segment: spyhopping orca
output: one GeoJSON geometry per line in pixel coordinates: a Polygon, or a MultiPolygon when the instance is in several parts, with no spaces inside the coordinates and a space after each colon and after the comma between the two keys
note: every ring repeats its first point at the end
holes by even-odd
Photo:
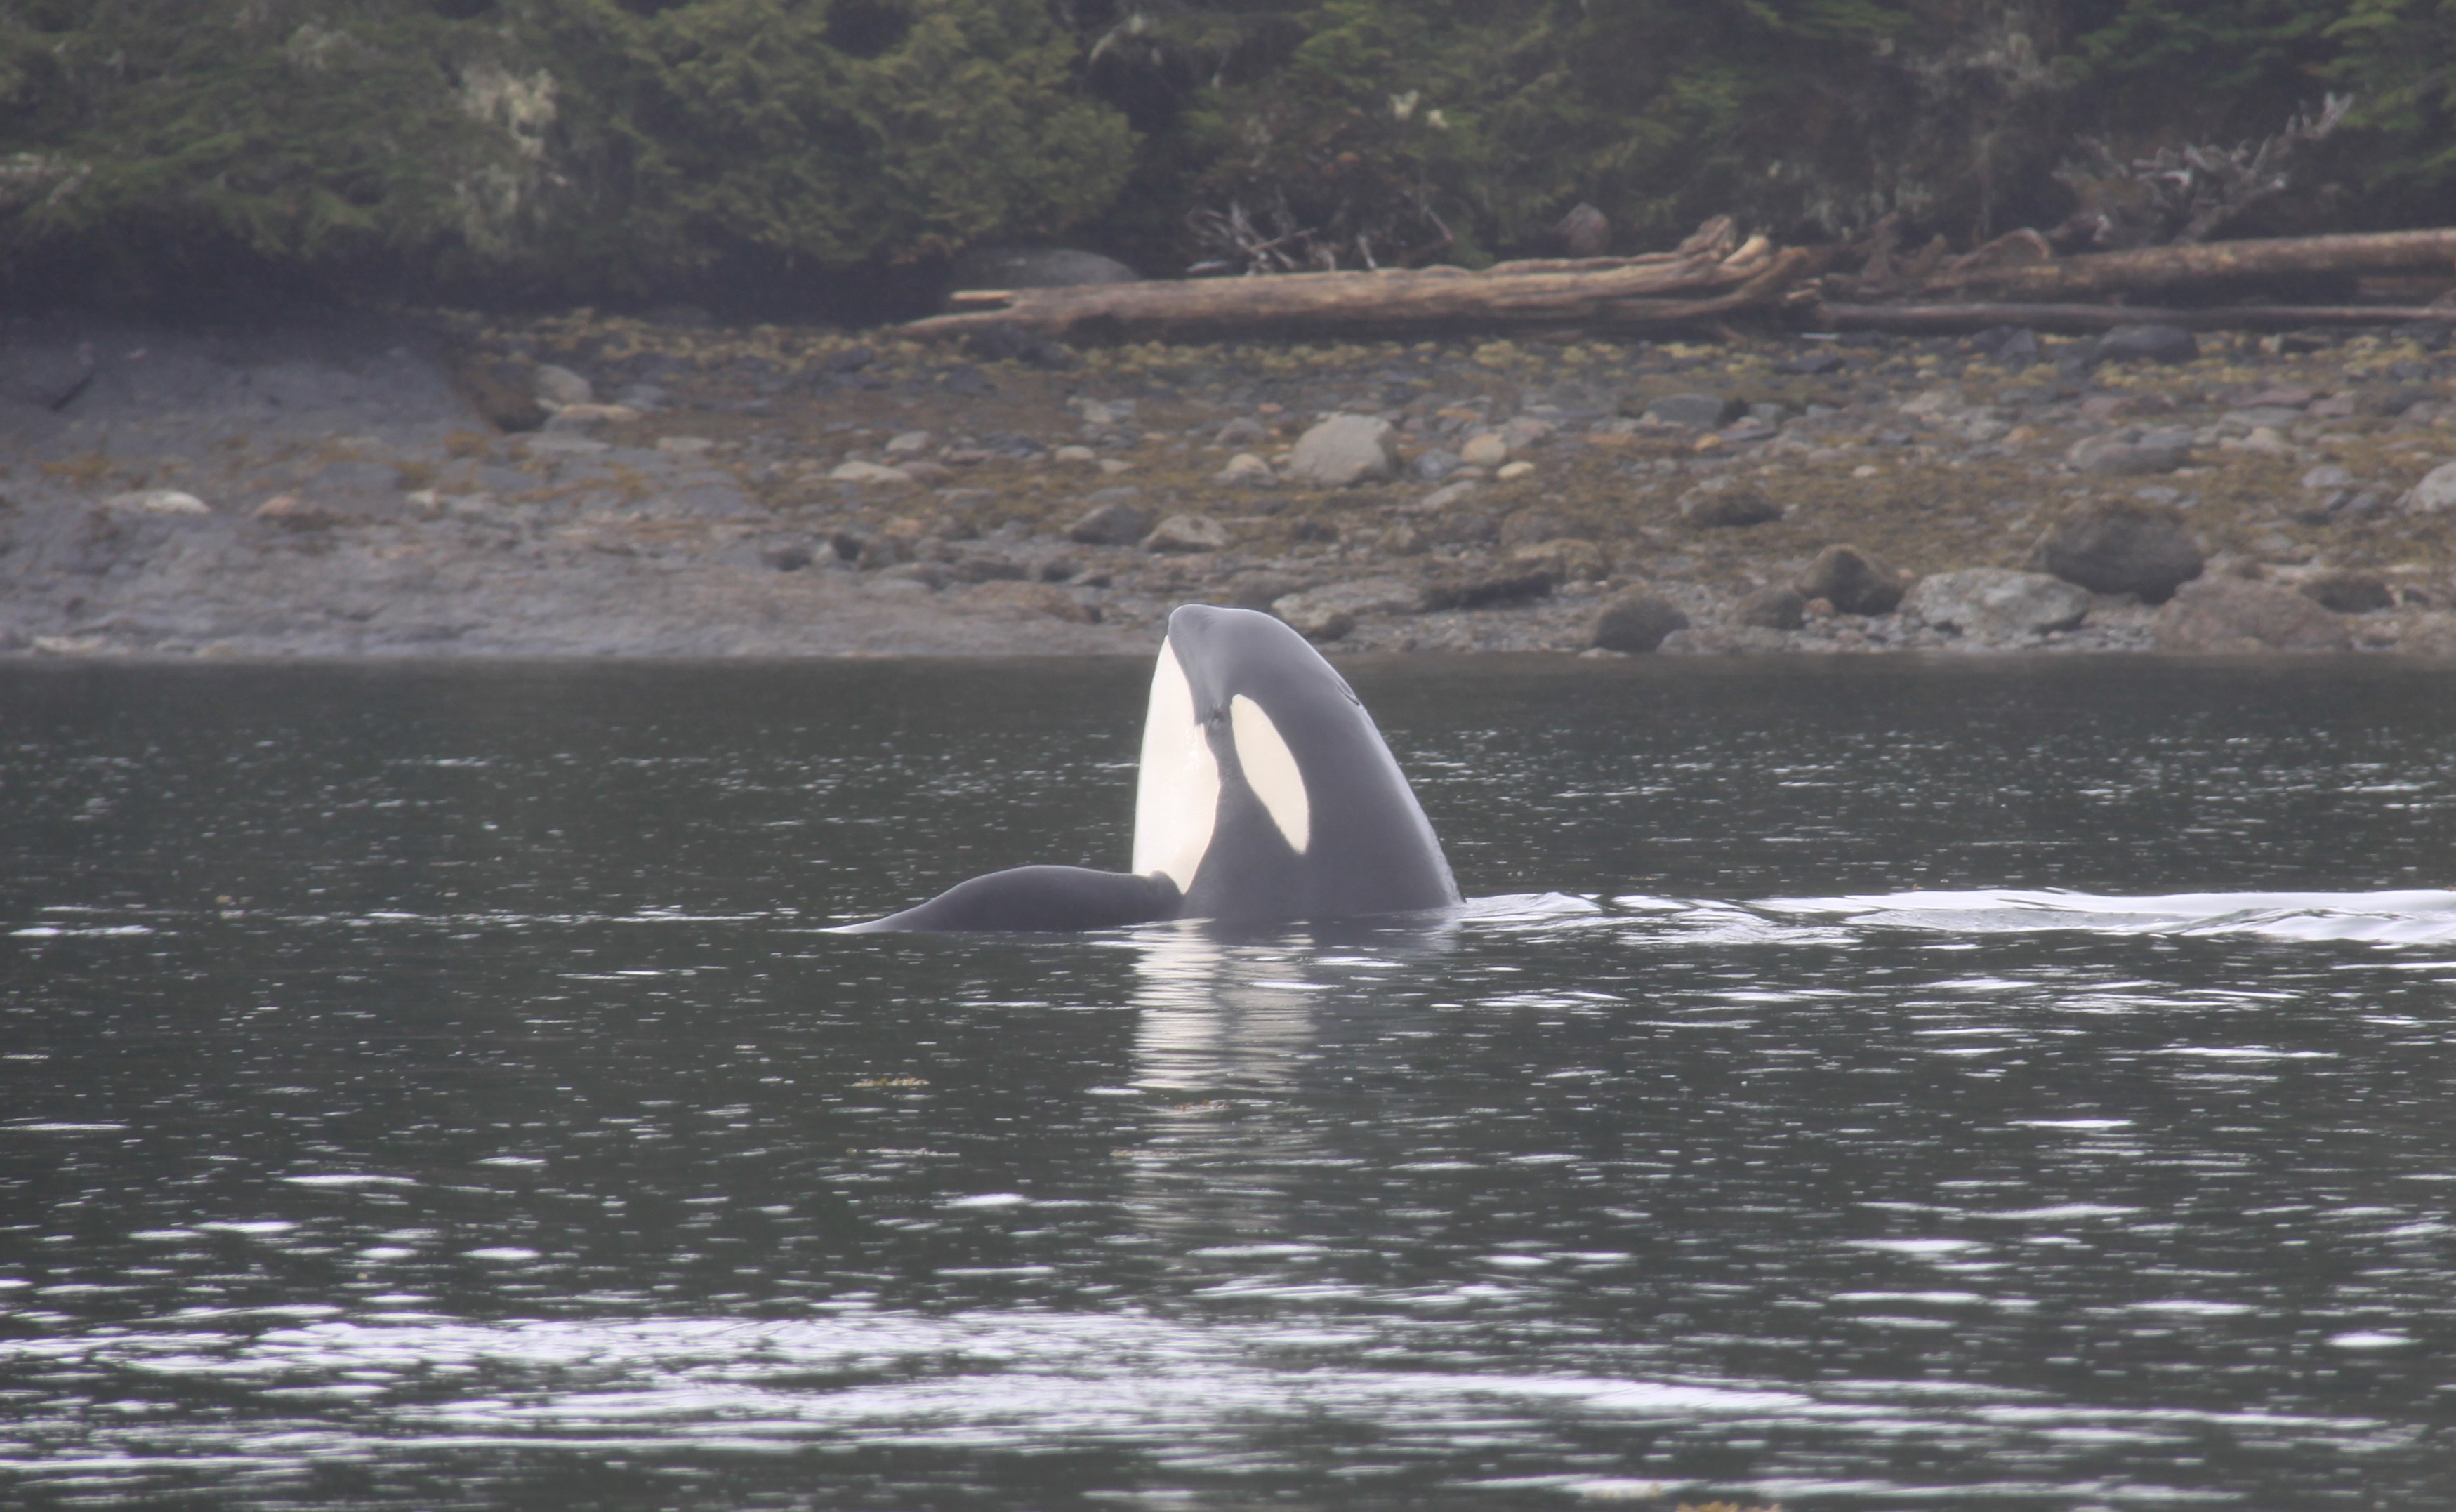
{"type": "Polygon", "coordinates": [[[1177,918],[1211,919],[1234,925],[1331,921],[1441,908],[1461,900],[1439,841],[1374,723],[1347,684],[1305,640],[1270,615],[1188,604],[1173,611],[1155,669],[1140,757],[1131,873],[1058,866],[1026,866],[972,879],[913,909],[849,928],[852,930],[1079,930],[1177,918]]]}

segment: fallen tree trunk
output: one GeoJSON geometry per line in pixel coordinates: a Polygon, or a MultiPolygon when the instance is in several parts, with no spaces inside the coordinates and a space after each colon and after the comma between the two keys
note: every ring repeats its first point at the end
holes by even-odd
{"type": "Polygon", "coordinates": [[[909,323],[903,330],[919,337],[957,337],[996,325],[1016,326],[1063,340],[1353,333],[1391,335],[1581,324],[1597,330],[1636,331],[1687,324],[1750,308],[1780,305],[1814,265],[1816,255],[1804,249],[1775,249],[1760,235],[1735,247],[1727,222],[1716,222],[1675,252],[1633,259],[1575,259],[1503,265],[1481,273],[1453,268],[1317,274],[1007,291],[969,291],[953,297],[959,311],[909,323]]]}
{"type": "Polygon", "coordinates": [[[1066,340],[1361,335],[1407,336],[1497,330],[1632,334],[1694,326],[1746,311],[1800,312],[1832,328],[1943,334],[2008,324],[2076,333],[2153,321],[2201,330],[2456,322],[2456,312],[2434,305],[2307,305],[2143,306],[2111,302],[2137,296],[2217,296],[2260,280],[2302,276],[2456,275],[2456,228],[2173,246],[2057,258],[2036,233],[2017,233],[1952,261],[1935,241],[1904,270],[1895,269],[1879,235],[1869,271],[1825,279],[1825,293],[1845,296],[1819,301],[1812,280],[1833,250],[1776,249],[1761,235],[1741,243],[1729,220],[1718,216],[1674,251],[1634,257],[1542,259],[1502,264],[1481,272],[1443,267],[957,293],[952,313],[908,323],[907,334],[939,339],[1008,325],[1066,340]]]}
{"type": "Polygon", "coordinates": [[[2217,289],[2262,279],[2317,275],[2362,275],[2419,271],[2456,272],[2456,227],[2391,233],[2261,239],[2169,246],[2010,263],[1991,258],[1942,267],[1901,292],[1913,297],[1980,292],[2007,299],[2045,301],[2217,289]]]}
{"type": "Polygon", "coordinates": [[[2315,305],[2254,305],[2183,308],[2067,303],[1969,302],[1913,304],[1827,303],[1818,304],[1812,322],[1826,329],[1880,331],[1903,334],[1964,334],[1999,326],[2018,326],[2052,332],[2101,332],[2120,325],[2163,324],[2197,330],[2285,330],[2317,326],[2402,325],[2411,323],[2456,324],[2456,308],[2436,306],[2315,305]]]}

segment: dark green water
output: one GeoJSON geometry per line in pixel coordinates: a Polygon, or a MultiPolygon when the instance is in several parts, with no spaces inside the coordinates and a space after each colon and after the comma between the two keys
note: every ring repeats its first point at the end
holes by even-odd
{"type": "Polygon", "coordinates": [[[835,936],[822,930],[1023,860],[1123,865],[1145,664],[311,669],[19,667],[0,672],[0,1504],[298,1507],[1547,1507],[1729,1499],[1803,1508],[2425,1507],[2456,1502],[2456,679],[2378,664],[2189,669],[2137,663],[1750,667],[1540,662],[1352,667],[1478,904],[1441,929],[1233,940],[1173,926],[1066,941],[835,936]]]}

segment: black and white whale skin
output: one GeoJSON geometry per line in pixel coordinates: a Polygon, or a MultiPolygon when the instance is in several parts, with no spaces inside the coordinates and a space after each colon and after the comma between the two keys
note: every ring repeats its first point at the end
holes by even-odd
{"type": "Polygon", "coordinates": [[[1139,767],[1131,872],[1052,866],[1022,867],[972,879],[913,909],[849,928],[850,931],[1078,931],[1177,918],[1208,919],[1234,926],[1347,920],[1446,908],[1462,901],[1439,841],[1373,721],[1343,679],[1297,633],[1271,616],[1244,610],[1187,604],[1174,611],[1155,669],[1139,767]]]}

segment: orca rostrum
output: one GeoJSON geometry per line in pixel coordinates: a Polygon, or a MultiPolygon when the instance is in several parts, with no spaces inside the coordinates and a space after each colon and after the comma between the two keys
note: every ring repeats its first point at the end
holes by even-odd
{"type": "Polygon", "coordinates": [[[1345,920],[1445,908],[1461,898],[1434,830],[1368,713],[1341,677],[1301,636],[1275,618],[1253,611],[1187,604],[1173,611],[1155,668],[1140,756],[1131,872],[1028,865],[973,878],[913,909],[848,928],[854,930],[1079,931],[1184,917],[1241,925],[1345,920]]]}

